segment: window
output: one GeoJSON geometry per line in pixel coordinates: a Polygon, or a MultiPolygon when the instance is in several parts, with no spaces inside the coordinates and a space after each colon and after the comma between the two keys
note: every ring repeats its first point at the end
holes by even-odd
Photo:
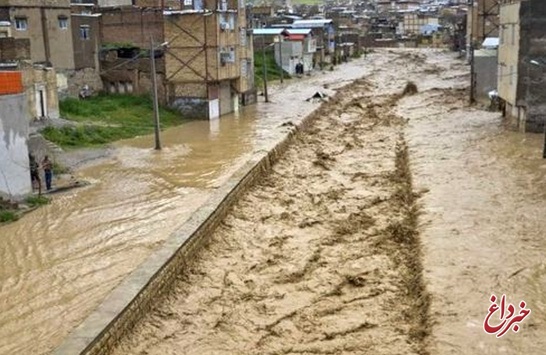
{"type": "Polygon", "coordinates": [[[515,24],[512,24],[511,29],[511,44],[514,45],[515,45],[515,24]]]}
{"type": "Polygon", "coordinates": [[[90,27],[87,25],[81,25],[80,28],[80,39],[85,40],[89,40],[90,38],[90,27]]]}
{"type": "Polygon", "coordinates": [[[233,31],[234,29],[235,31],[235,14],[231,13],[230,13],[228,18],[229,22],[229,29],[233,31]]]}
{"type": "Polygon", "coordinates": [[[58,19],[59,28],[65,30],[68,28],[68,18],[63,16],[59,16],[58,19]]]}
{"type": "Polygon", "coordinates": [[[235,49],[234,47],[230,47],[228,48],[222,48],[220,51],[220,61],[223,66],[227,63],[234,63],[235,61],[235,49]]]}
{"type": "Polygon", "coordinates": [[[512,64],[510,67],[510,74],[509,72],[510,78],[510,85],[513,85],[513,73],[514,75],[513,69],[514,71],[512,64]]]}
{"type": "Polygon", "coordinates": [[[227,11],[228,9],[228,1],[226,0],[220,0],[219,4],[220,8],[219,10],[223,11],[227,11]]]}
{"type": "Polygon", "coordinates": [[[194,4],[192,4],[193,0],[184,0],[184,6],[188,6],[190,7],[194,4]]]}
{"type": "Polygon", "coordinates": [[[26,31],[28,27],[27,19],[25,18],[15,18],[15,24],[16,30],[22,31],[26,31]]]}

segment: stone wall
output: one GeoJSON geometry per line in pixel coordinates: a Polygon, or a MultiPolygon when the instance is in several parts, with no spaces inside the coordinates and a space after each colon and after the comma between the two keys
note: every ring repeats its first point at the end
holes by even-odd
{"type": "Polygon", "coordinates": [[[54,68],[37,65],[33,65],[26,63],[21,63],[21,68],[24,88],[27,96],[30,118],[38,119],[42,117],[59,118],[59,109],[57,85],[58,77],[54,68]],[[40,101],[44,104],[43,109],[46,116],[42,116],[42,109],[40,101]]]}
{"type": "Polygon", "coordinates": [[[525,76],[520,88],[525,93],[517,96],[525,98],[526,107],[525,128],[525,132],[535,132],[540,133],[544,131],[546,116],[546,9],[546,3],[542,0],[533,0],[522,4],[522,8],[520,24],[522,33],[521,39],[520,76],[525,76]]]}
{"type": "Polygon", "coordinates": [[[19,198],[31,192],[31,185],[29,169],[28,148],[27,143],[28,139],[29,121],[28,115],[27,102],[25,94],[18,94],[16,95],[4,95],[0,96],[0,197],[19,198]]]}
{"type": "Polygon", "coordinates": [[[74,97],[78,97],[82,89],[86,86],[94,93],[100,92],[104,89],[102,80],[97,70],[93,68],[83,68],[85,69],[76,70],[70,73],[67,79],[67,85],[66,94],[61,98],[65,98],[67,96],[74,97]]]}
{"type": "Polygon", "coordinates": [[[66,340],[53,354],[60,355],[88,354],[93,355],[109,353],[119,340],[148,312],[159,297],[170,289],[176,278],[196,255],[201,248],[207,244],[210,236],[242,194],[258,180],[270,171],[274,163],[278,161],[299,132],[308,129],[314,119],[320,115],[320,109],[304,119],[298,128],[288,133],[285,138],[266,152],[258,152],[221,187],[192,215],[188,221],[165,242],[164,246],[145,261],[111,293],[108,297],[66,340]]]}

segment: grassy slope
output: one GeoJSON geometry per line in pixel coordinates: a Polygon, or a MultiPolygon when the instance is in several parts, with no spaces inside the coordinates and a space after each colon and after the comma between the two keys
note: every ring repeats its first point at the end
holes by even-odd
{"type": "MultiPolygon", "coordinates": [[[[267,72],[267,78],[268,82],[272,81],[279,80],[281,71],[280,67],[275,63],[274,54],[272,48],[267,48],[266,53],[265,60],[267,72]]],[[[256,50],[254,54],[255,87],[259,90],[263,85],[263,54],[261,50],[256,50]]],[[[285,71],[284,78],[288,78],[290,77],[285,71]]]]}
{"type": "MultiPolygon", "coordinates": [[[[153,107],[151,98],[126,95],[102,95],[84,100],[69,98],[60,103],[61,116],[65,118],[79,123],[77,127],[53,128],[49,127],[41,131],[47,139],[64,147],[83,147],[103,144],[126,138],[152,133],[154,128],[153,121],[153,107]]],[[[160,119],[162,128],[178,125],[183,122],[180,114],[172,110],[160,108],[160,119]]]]}

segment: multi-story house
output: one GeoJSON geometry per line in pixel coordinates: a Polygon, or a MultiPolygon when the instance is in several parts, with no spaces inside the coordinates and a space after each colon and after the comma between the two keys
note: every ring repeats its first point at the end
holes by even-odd
{"type": "Polygon", "coordinates": [[[54,66],[60,74],[65,70],[74,70],[74,60],[72,42],[72,30],[70,24],[70,0],[0,0],[0,20],[11,23],[11,36],[17,39],[23,38],[30,40],[31,60],[35,63],[43,63],[54,66]]]}
{"type": "Polygon", "coordinates": [[[25,106],[28,111],[25,117],[36,119],[40,119],[46,117],[55,118],[59,117],[58,95],[57,88],[57,75],[53,67],[38,63],[33,63],[31,59],[30,39],[16,39],[12,37],[0,38],[0,66],[5,70],[20,72],[23,89],[27,102],[25,106]]]}
{"type": "Polygon", "coordinates": [[[483,42],[488,37],[497,37],[499,34],[499,6],[502,0],[470,0],[469,3],[467,17],[467,47],[470,47],[470,44],[477,46],[483,42]]]}
{"type": "Polygon", "coordinates": [[[316,41],[312,34],[312,29],[285,29],[282,34],[283,40],[275,43],[275,57],[277,64],[281,66],[284,71],[292,75],[296,73],[296,64],[302,64],[304,72],[308,72],[313,70],[313,57],[316,51],[316,41]]]}
{"type": "MultiPolygon", "coordinates": [[[[161,101],[179,109],[185,117],[214,118],[238,109],[239,102],[246,104],[252,103],[256,96],[253,87],[253,60],[252,39],[247,30],[244,1],[230,0],[185,0],[164,10],[160,6],[149,8],[127,7],[101,9],[101,34],[103,49],[101,57],[102,77],[106,90],[113,92],[129,92],[142,93],[149,92],[151,83],[150,78],[149,51],[151,38],[155,44],[154,54],[156,61],[158,89],[161,101]]],[[[156,5],[148,0],[150,5],[156,5]]]]}
{"type": "Polygon", "coordinates": [[[252,42],[247,30],[244,1],[230,0],[185,0],[183,10],[177,11],[165,12],[164,32],[168,50],[165,60],[165,70],[168,99],[170,103],[188,116],[205,117],[212,118],[238,110],[239,101],[248,102],[247,96],[252,96],[253,87],[252,82],[253,73],[252,42]]]}
{"type": "MultiPolygon", "coordinates": [[[[98,47],[98,33],[93,33],[93,23],[97,24],[97,18],[91,24],[89,20],[93,15],[74,14],[73,5],[70,0],[0,0],[0,37],[11,37],[15,39],[27,39],[30,43],[30,62],[55,71],[57,83],[55,84],[60,96],[77,96],[81,89],[89,83],[93,83],[100,88],[100,81],[98,75],[98,65],[96,52],[98,47]]],[[[47,110],[41,110],[46,116],[50,116],[55,111],[47,110]]],[[[42,106],[47,108],[51,102],[44,102],[42,106]]],[[[38,113],[36,117],[44,117],[38,113]]],[[[48,92],[47,87],[43,91],[48,92]]]]}
{"type": "Polygon", "coordinates": [[[412,36],[421,34],[421,29],[425,26],[431,25],[432,26],[439,26],[439,20],[437,16],[428,14],[423,14],[419,12],[406,12],[403,16],[403,21],[399,22],[397,29],[397,34],[404,36],[412,36]]]}
{"type": "Polygon", "coordinates": [[[544,132],[546,113],[546,91],[543,84],[546,79],[546,48],[543,43],[546,36],[546,5],[543,0],[525,0],[521,1],[509,0],[504,0],[500,9],[500,38],[498,68],[498,92],[504,106],[503,113],[512,127],[527,132],[544,132]]]}
{"type": "Polygon", "coordinates": [[[305,20],[297,20],[292,23],[291,27],[294,29],[312,29],[313,36],[316,41],[315,61],[317,64],[324,63],[329,63],[332,61],[336,46],[335,39],[336,32],[332,19],[307,19],[305,20]]]}

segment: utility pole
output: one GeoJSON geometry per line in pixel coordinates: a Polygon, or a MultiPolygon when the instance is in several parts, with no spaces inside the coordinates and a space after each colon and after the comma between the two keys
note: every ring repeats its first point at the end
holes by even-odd
{"type": "Polygon", "coordinates": [[[265,37],[266,36],[262,35],[262,50],[263,66],[262,64],[263,70],[263,74],[264,90],[265,102],[269,102],[268,96],[267,83],[267,71],[266,67],[265,42],[265,37]]]}
{"type": "Polygon", "coordinates": [[[155,51],[153,38],[154,37],[150,36],[150,51],[151,73],[151,77],[153,96],[154,121],[155,125],[155,150],[161,150],[160,133],[159,107],[158,102],[157,83],[156,74],[155,55],[155,51]]]}
{"type": "Polygon", "coordinates": [[[283,34],[279,35],[279,46],[280,64],[280,82],[283,83],[283,76],[284,78],[283,71],[283,65],[282,48],[282,43],[283,45],[282,39],[282,35],[283,34]]]}
{"type": "Polygon", "coordinates": [[[470,105],[474,104],[475,102],[476,79],[475,66],[475,59],[474,46],[473,42],[471,42],[470,47],[470,67],[471,65],[470,72],[471,70],[470,77],[471,82],[470,85],[470,98],[469,96],[470,105]]]}

